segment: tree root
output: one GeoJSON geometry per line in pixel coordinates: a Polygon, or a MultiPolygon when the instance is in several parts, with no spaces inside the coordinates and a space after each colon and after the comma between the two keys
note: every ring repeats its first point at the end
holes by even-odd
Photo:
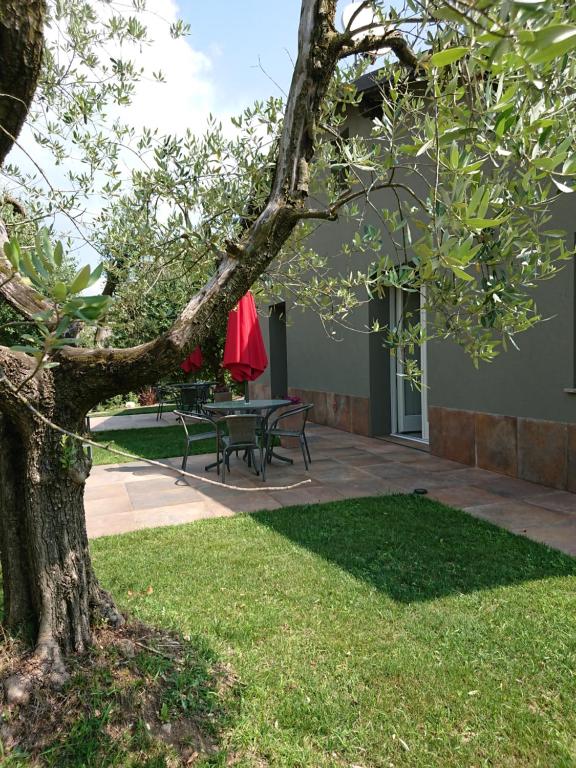
{"type": "MultiPolygon", "coordinates": [[[[23,657],[18,666],[4,681],[5,702],[10,706],[15,705],[26,706],[30,701],[34,690],[42,687],[46,687],[56,690],[60,689],[69,680],[69,676],[62,651],[59,645],[54,639],[46,638],[39,641],[33,653],[23,657]]],[[[125,617],[118,611],[110,594],[99,586],[97,582],[93,585],[91,604],[93,619],[99,623],[103,620],[111,627],[115,629],[125,624],[125,617]]]]}
{"type": "Polygon", "coordinates": [[[33,653],[22,661],[19,669],[7,678],[4,682],[5,701],[9,705],[24,705],[28,704],[34,689],[45,686],[55,689],[62,688],[69,678],[60,648],[56,642],[47,640],[40,642],[33,653]]]}

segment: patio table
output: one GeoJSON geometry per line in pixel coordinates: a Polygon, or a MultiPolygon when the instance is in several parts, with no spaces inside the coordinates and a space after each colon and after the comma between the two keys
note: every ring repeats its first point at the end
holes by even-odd
{"type": "MultiPolygon", "coordinates": [[[[229,413],[229,412],[244,413],[258,413],[263,416],[264,424],[264,430],[267,429],[268,420],[273,411],[281,407],[294,404],[292,401],[287,399],[251,400],[240,399],[213,403],[207,403],[203,406],[205,410],[212,412],[229,413]]],[[[272,451],[272,455],[279,460],[292,464],[293,460],[289,458],[276,454],[272,451]]],[[[215,463],[209,466],[212,467],[217,465],[215,463]]]]}

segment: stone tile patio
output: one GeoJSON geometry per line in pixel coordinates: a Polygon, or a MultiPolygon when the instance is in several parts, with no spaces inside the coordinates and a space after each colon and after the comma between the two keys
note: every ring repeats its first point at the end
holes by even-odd
{"type": "Polygon", "coordinates": [[[119,430],[143,428],[173,426],[178,423],[177,418],[170,412],[166,410],[161,419],[156,419],[156,412],[151,413],[128,415],[90,416],[90,427],[93,432],[109,430],[119,430]]]}
{"type": "MultiPolygon", "coordinates": [[[[94,467],[86,488],[87,525],[90,537],[121,533],[143,528],[183,523],[209,517],[230,516],[237,513],[381,494],[410,493],[416,488],[426,488],[430,497],[572,555],[576,555],[576,495],[438,458],[423,451],[376,439],[367,438],[311,423],[307,431],[313,460],[309,473],[305,472],[300,450],[280,449],[284,455],[294,458],[294,465],[290,466],[276,461],[269,467],[265,484],[240,460],[232,460],[229,481],[248,490],[237,491],[218,483],[208,484],[200,478],[218,479],[214,471],[206,473],[203,467],[211,458],[195,455],[188,460],[188,471],[198,475],[199,479],[178,476],[169,467],[179,467],[180,459],[165,459],[166,469],[135,463],[94,467]],[[288,490],[278,490],[278,486],[293,485],[303,480],[311,481],[288,490]]],[[[128,420],[135,427],[156,418],[148,416],[113,417],[128,420]]],[[[173,424],[171,419],[159,423],[173,424]]]]}

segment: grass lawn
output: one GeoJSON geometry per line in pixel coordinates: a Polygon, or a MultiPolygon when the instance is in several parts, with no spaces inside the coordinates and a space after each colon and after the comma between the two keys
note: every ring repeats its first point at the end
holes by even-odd
{"type": "MultiPolygon", "coordinates": [[[[147,622],[178,630],[195,639],[239,675],[240,698],[221,734],[221,754],[194,766],[349,768],[460,768],[472,766],[566,768],[576,766],[576,560],[426,499],[399,496],[346,501],[210,520],[96,540],[91,544],[94,561],[103,582],[130,613],[147,622]]],[[[107,756],[82,764],[70,759],[60,767],[126,765],[107,756]]],[[[169,764],[153,761],[154,768],[169,764]]]]}
{"type": "MultiPolygon", "coordinates": [[[[92,434],[93,440],[144,458],[157,459],[167,458],[182,455],[184,450],[184,431],[181,425],[168,427],[99,431],[92,434]]],[[[129,462],[133,460],[113,454],[102,448],[93,448],[93,464],[98,465],[129,462]]],[[[196,441],[190,445],[190,454],[216,453],[215,439],[196,441]]],[[[189,427],[190,432],[210,431],[210,427],[198,426],[189,427]]]]}

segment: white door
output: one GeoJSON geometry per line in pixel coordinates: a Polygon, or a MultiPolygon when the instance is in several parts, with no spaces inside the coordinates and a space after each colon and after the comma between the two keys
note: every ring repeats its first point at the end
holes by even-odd
{"type": "MultiPolygon", "coordinates": [[[[392,388],[393,398],[393,426],[398,434],[410,435],[423,440],[428,440],[426,362],[426,342],[420,346],[416,346],[412,352],[399,349],[393,361],[392,371],[394,380],[394,384],[392,388]],[[416,389],[404,376],[405,362],[407,358],[415,360],[422,373],[421,390],[416,389]]],[[[396,289],[393,303],[393,316],[392,321],[395,325],[400,324],[405,320],[410,323],[420,322],[424,326],[426,320],[420,293],[408,292],[396,289]]]]}

